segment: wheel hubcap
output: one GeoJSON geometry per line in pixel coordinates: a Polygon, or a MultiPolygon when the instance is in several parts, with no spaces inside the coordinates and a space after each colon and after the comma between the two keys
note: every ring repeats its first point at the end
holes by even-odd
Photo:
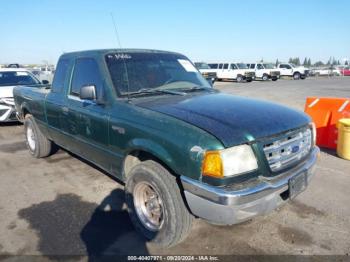
{"type": "Polygon", "coordinates": [[[141,182],[136,185],[134,189],[134,203],[137,215],[144,226],[148,229],[152,231],[158,231],[162,226],[164,219],[164,215],[163,217],[164,211],[163,202],[156,188],[148,183],[146,182],[141,182]]]}
{"type": "Polygon", "coordinates": [[[35,135],[32,127],[30,126],[28,126],[27,129],[27,141],[29,146],[32,151],[36,150],[35,149],[35,135]]]}

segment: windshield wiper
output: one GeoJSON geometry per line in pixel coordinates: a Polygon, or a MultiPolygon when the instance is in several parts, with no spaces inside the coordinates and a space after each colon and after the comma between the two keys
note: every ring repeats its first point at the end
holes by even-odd
{"type": "Polygon", "coordinates": [[[195,86],[197,85],[191,87],[178,89],[179,90],[186,91],[184,92],[199,91],[204,90],[211,91],[214,89],[202,86],[195,86]]]}
{"type": "Polygon", "coordinates": [[[129,96],[147,95],[150,94],[164,94],[181,95],[186,95],[186,93],[182,92],[175,91],[164,89],[151,89],[143,88],[137,91],[128,93],[129,96]]]}

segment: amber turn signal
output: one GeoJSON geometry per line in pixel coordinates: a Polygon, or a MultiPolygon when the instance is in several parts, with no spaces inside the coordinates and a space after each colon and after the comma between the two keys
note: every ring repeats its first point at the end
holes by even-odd
{"type": "Polygon", "coordinates": [[[207,151],[205,154],[202,165],[202,173],[204,176],[208,176],[220,178],[224,177],[223,170],[223,166],[221,156],[219,152],[217,151],[207,151]]]}

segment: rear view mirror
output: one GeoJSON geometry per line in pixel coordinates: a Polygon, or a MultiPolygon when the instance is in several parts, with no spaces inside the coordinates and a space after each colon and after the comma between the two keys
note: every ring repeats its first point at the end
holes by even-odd
{"type": "Polygon", "coordinates": [[[96,100],[96,86],[94,85],[85,85],[87,86],[82,86],[80,90],[80,99],[85,100],[96,100]]]}

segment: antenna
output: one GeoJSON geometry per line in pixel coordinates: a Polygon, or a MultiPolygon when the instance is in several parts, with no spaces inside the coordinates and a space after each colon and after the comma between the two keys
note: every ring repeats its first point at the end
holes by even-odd
{"type": "MultiPolygon", "coordinates": [[[[116,37],[117,43],[120,49],[123,49],[121,43],[119,35],[116,24],[113,13],[110,13],[112,20],[116,37]]],[[[121,55],[121,59],[123,60],[124,68],[126,73],[127,87],[127,98],[128,102],[130,101],[129,92],[129,80],[127,66],[125,60],[124,55],[121,55]]]]}

